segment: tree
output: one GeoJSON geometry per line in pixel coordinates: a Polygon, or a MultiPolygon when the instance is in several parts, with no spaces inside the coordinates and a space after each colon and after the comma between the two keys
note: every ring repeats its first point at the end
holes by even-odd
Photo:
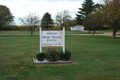
{"type": "Polygon", "coordinates": [[[35,14],[37,13],[33,13],[29,12],[29,14],[22,18],[19,18],[19,19],[22,23],[24,25],[28,27],[31,31],[31,37],[33,35],[33,31],[34,31],[36,27],[40,25],[40,19],[38,15],[35,14]]]}
{"type": "Polygon", "coordinates": [[[89,33],[87,34],[90,34],[91,29],[90,22],[91,18],[88,16],[90,15],[86,16],[86,17],[83,21],[82,25],[88,29],[89,33]]]}
{"type": "Polygon", "coordinates": [[[77,25],[77,23],[76,19],[72,19],[74,20],[71,20],[70,25],[71,26],[73,27],[77,25]]]}
{"type": "Polygon", "coordinates": [[[0,31],[2,27],[2,26],[9,25],[10,25],[11,22],[12,24],[14,17],[10,11],[9,8],[3,5],[0,5],[0,31]]]}
{"type": "Polygon", "coordinates": [[[82,3],[82,8],[79,8],[80,12],[79,10],[77,15],[76,13],[77,18],[76,16],[77,24],[82,25],[82,22],[85,20],[83,19],[87,17],[87,15],[89,15],[91,13],[94,7],[94,4],[92,0],[85,0],[83,4],[82,3]]]}
{"type": "Polygon", "coordinates": [[[99,11],[95,12],[95,13],[90,15],[90,20],[91,18],[90,23],[91,28],[93,31],[93,35],[94,37],[94,33],[96,32],[96,30],[101,28],[102,26],[103,28],[103,20],[102,22],[103,17],[102,13],[99,11]]]}
{"type": "Polygon", "coordinates": [[[103,14],[104,20],[103,18],[104,24],[108,25],[109,28],[113,31],[112,36],[113,39],[117,38],[116,37],[116,33],[117,31],[120,26],[120,0],[118,3],[118,0],[104,0],[104,4],[105,4],[103,7],[103,14]]]}
{"type": "Polygon", "coordinates": [[[60,28],[65,27],[66,30],[69,26],[72,26],[76,23],[74,22],[73,21],[71,15],[70,15],[68,10],[63,10],[65,11],[58,12],[55,17],[57,26],[58,26],[62,27],[60,28]]]}
{"type": "Polygon", "coordinates": [[[48,12],[46,13],[45,13],[42,19],[41,24],[42,27],[47,28],[47,31],[49,27],[50,29],[53,25],[53,21],[50,14],[48,12]]]}
{"type": "Polygon", "coordinates": [[[91,0],[85,0],[83,4],[82,3],[82,8],[79,8],[80,12],[79,10],[77,15],[76,13],[77,18],[76,16],[77,24],[80,25],[84,25],[84,27],[85,27],[89,30],[88,34],[90,34],[90,30],[91,30],[90,26],[85,23],[85,21],[86,21],[88,17],[91,13],[93,10],[94,9],[102,5],[98,4],[93,4],[95,3],[91,0]]]}
{"type": "Polygon", "coordinates": [[[93,29],[93,37],[94,35],[94,34],[98,28],[99,29],[103,26],[103,22],[102,18],[103,20],[103,15],[101,9],[102,11],[102,5],[98,4],[100,5],[93,9],[94,10],[90,13],[92,14],[90,14],[84,19],[83,26],[87,26],[88,30],[89,28],[89,34],[91,29],[92,31],[93,29]]]}

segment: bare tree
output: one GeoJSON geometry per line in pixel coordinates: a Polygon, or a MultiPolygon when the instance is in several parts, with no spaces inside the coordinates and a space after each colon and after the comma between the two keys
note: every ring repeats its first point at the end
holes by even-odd
{"type": "Polygon", "coordinates": [[[19,19],[22,23],[24,25],[28,27],[31,31],[31,37],[33,35],[33,31],[36,30],[34,29],[40,25],[40,19],[38,15],[35,14],[37,13],[33,13],[29,12],[30,13],[26,16],[22,18],[19,18],[19,19]]]}
{"type": "Polygon", "coordinates": [[[70,15],[68,10],[63,10],[65,11],[58,12],[55,17],[57,26],[60,26],[62,29],[63,25],[65,28],[66,30],[68,26],[69,27],[71,24],[72,19],[71,15],[70,15]]]}

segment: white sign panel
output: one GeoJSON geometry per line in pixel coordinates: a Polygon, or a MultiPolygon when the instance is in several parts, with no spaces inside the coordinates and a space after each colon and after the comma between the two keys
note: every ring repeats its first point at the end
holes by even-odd
{"type": "Polygon", "coordinates": [[[59,46],[57,47],[62,46],[63,46],[63,31],[42,31],[42,45],[43,47],[52,46],[59,46]]]}
{"type": "Polygon", "coordinates": [[[63,48],[63,53],[65,53],[65,27],[63,27],[63,30],[55,31],[44,31],[46,30],[42,31],[42,29],[40,26],[40,53],[42,53],[42,47],[51,47],[49,46],[53,47],[57,47],[55,46],[60,47],[62,46],[63,48]]]}

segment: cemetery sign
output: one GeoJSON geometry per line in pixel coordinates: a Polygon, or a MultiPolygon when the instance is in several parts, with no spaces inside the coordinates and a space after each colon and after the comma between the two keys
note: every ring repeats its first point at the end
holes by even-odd
{"type": "Polygon", "coordinates": [[[63,53],[65,53],[65,28],[62,29],[64,30],[59,30],[55,31],[51,30],[43,30],[43,32],[41,26],[40,28],[40,53],[42,53],[42,47],[63,47],[63,53]]]}

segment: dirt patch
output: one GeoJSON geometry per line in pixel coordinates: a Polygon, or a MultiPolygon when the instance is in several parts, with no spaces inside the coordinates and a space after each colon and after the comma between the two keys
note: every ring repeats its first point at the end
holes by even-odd
{"type": "Polygon", "coordinates": [[[18,69],[23,69],[26,68],[22,66],[18,69]]]}
{"type": "Polygon", "coordinates": [[[73,63],[65,64],[60,64],[57,66],[63,66],[74,65],[79,65],[79,63],[75,62],[71,62],[73,63]]]}
{"type": "MultiPolygon", "coordinates": [[[[112,36],[112,32],[105,32],[105,34],[104,32],[105,36],[112,36]]],[[[120,37],[120,35],[116,35],[116,37],[120,37]]],[[[117,34],[120,34],[120,33],[117,32],[117,34]]]]}

